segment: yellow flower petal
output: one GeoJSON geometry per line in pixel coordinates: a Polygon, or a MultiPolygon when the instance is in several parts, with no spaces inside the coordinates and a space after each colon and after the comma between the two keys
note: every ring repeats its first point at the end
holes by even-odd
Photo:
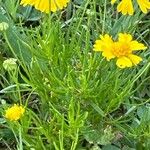
{"type": "Polygon", "coordinates": [[[100,40],[96,40],[94,46],[93,45],[94,49],[92,50],[97,51],[103,51],[103,45],[104,43],[100,40]]]}
{"type": "Polygon", "coordinates": [[[111,4],[114,4],[116,1],[117,0],[111,0],[111,4]]]}
{"type": "Polygon", "coordinates": [[[21,118],[21,117],[24,113],[25,112],[25,108],[21,106],[14,104],[14,105],[6,110],[5,117],[6,118],[11,121],[15,121],[21,118]]]}
{"type": "Polygon", "coordinates": [[[150,4],[149,0],[137,0],[137,2],[139,6],[143,13],[147,13],[149,11],[146,9],[150,9],[150,4]]]}
{"type": "Polygon", "coordinates": [[[131,41],[130,44],[131,50],[135,51],[136,50],[144,50],[148,48],[143,44],[138,42],[139,41],[133,40],[135,41],[131,41]]]}
{"type": "Polygon", "coordinates": [[[66,8],[67,3],[71,0],[21,0],[21,3],[20,4],[24,6],[29,5],[34,6],[36,9],[42,11],[40,12],[44,12],[49,13],[50,11],[54,12],[58,10],[63,9],[65,6],[66,8]]]}
{"type": "Polygon", "coordinates": [[[123,15],[130,14],[128,15],[133,15],[134,11],[132,1],[130,0],[122,0],[117,7],[118,12],[122,12],[123,15]]]}
{"type": "Polygon", "coordinates": [[[108,61],[113,58],[115,58],[115,56],[112,52],[110,48],[110,51],[109,49],[105,51],[103,51],[102,56],[104,56],[107,60],[108,61]]]}
{"type": "Polygon", "coordinates": [[[125,33],[119,33],[118,37],[119,35],[118,41],[121,42],[127,42],[125,43],[132,41],[132,35],[125,33]]]}
{"type": "Polygon", "coordinates": [[[113,41],[111,37],[107,34],[103,35],[105,36],[102,35],[100,36],[101,40],[96,40],[95,44],[94,45],[94,51],[101,51],[102,52],[102,56],[104,56],[108,61],[113,58],[115,57],[112,52],[112,47],[113,41]]]}
{"type": "Polygon", "coordinates": [[[104,51],[108,49],[110,49],[111,46],[113,42],[112,38],[107,34],[106,33],[103,37],[102,35],[100,36],[101,40],[96,40],[95,44],[94,45],[94,51],[104,51]]]}
{"type": "Polygon", "coordinates": [[[121,57],[117,59],[116,65],[120,68],[132,67],[133,64],[132,63],[130,59],[126,57],[121,57]]]}
{"type": "Polygon", "coordinates": [[[134,65],[135,65],[139,64],[142,60],[142,58],[136,55],[132,54],[127,57],[131,60],[134,65]]]}
{"type": "Polygon", "coordinates": [[[100,36],[101,40],[106,43],[111,44],[112,44],[113,40],[112,41],[112,37],[107,34],[103,35],[105,36],[101,35],[100,36]]]}
{"type": "MultiPolygon", "coordinates": [[[[134,11],[133,4],[133,0],[120,0],[122,1],[118,4],[117,8],[118,12],[122,12],[123,15],[130,14],[128,15],[133,15],[134,11]]],[[[140,8],[143,13],[147,13],[148,11],[149,8],[150,10],[150,0],[135,0],[135,2],[137,2],[140,8]]],[[[111,4],[114,4],[116,1],[117,0],[111,0],[111,4]]]]}

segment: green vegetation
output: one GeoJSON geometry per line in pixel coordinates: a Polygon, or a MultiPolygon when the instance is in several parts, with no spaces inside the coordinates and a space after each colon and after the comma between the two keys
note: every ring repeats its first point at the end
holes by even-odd
{"type": "Polygon", "coordinates": [[[0,23],[5,22],[10,26],[6,29],[0,31],[0,125],[0,149],[17,150],[150,150],[150,77],[149,38],[150,34],[149,29],[150,25],[149,14],[144,14],[139,10],[132,16],[124,16],[116,12],[116,7],[111,6],[110,1],[102,0],[76,0],[69,3],[66,9],[48,14],[42,13],[29,6],[26,7],[20,6],[19,1],[13,0],[0,0],[0,23]],[[96,39],[98,39],[100,34],[108,33],[115,38],[119,32],[132,34],[134,38],[143,43],[149,48],[138,53],[144,60],[138,65],[130,68],[121,69],[116,66],[114,61],[108,61],[99,53],[93,51],[93,45],[96,39]],[[25,107],[25,112],[19,121],[11,121],[5,118],[5,110],[15,104],[19,104],[25,107]],[[15,58],[15,62],[4,63],[8,58],[15,58]]]}

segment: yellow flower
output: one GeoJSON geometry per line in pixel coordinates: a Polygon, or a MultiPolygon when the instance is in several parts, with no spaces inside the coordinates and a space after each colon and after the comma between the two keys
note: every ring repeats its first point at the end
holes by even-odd
{"type": "Polygon", "coordinates": [[[21,118],[21,117],[24,113],[25,112],[25,108],[21,106],[14,104],[14,105],[6,110],[5,117],[6,118],[11,121],[15,121],[21,118]]]}
{"type": "Polygon", "coordinates": [[[102,51],[102,54],[105,58],[106,57],[107,60],[109,60],[115,57],[114,54],[113,56],[110,50],[110,47],[114,46],[113,45],[113,41],[111,37],[107,34],[103,35],[105,36],[100,35],[101,40],[96,40],[95,44],[94,45],[94,50],[97,51],[102,51]]]}
{"type": "MultiPolygon", "coordinates": [[[[118,12],[122,12],[123,15],[130,14],[128,15],[133,15],[134,11],[133,4],[132,0],[120,0],[122,1],[118,4],[117,9],[118,12]]],[[[140,8],[143,13],[147,13],[148,11],[149,8],[150,10],[150,1],[148,0],[137,0],[137,2],[140,8]]],[[[114,4],[116,1],[117,0],[111,0],[111,4],[114,4]]]]}
{"type": "Polygon", "coordinates": [[[111,4],[114,4],[116,1],[117,0],[111,0],[111,4]]]}
{"type": "Polygon", "coordinates": [[[150,1],[148,0],[137,0],[137,2],[139,6],[143,13],[147,13],[149,11],[146,9],[150,9],[150,1]]]}
{"type": "Polygon", "coordinates": [[[114,58],[118,58],[117,59],[116,65],[120,68],[122,68],[131,67],[140,63],[141,60],[142,62],[142,58],[132,53],[135,51],[140,50],[144,50],[148,47],[144,46],[144,44],[140,43],[137,41],[132,39],[132,36],[129,34],[124,33],[120,33],[119,36],[118,41],[113,41],[111,37],[107,34],[106,33],[103,37],[101,34],[100,38],[102,39],[96,41],[94,45],[94,50],[102,52],[102,56],[104,56],[108,61],[114,58]]]}
{"type": "Polygon", "coordinates": [[[118,12],[122,12],[123,15],[130,14],[128,15],[132,15],[134,13],[133,4],[132,6],[132,1],[130,0],[122,0],[119,4],[117,8],[118,12]]]}
{"type": "Polygon", "coordinates": [[[49,13],[50,11],[55,12],[58,10],[62,9],[67,6],[67,3],[71,0],[21,0],[21,4],[24,6],[29,5],[34,6],[36,9],[42,11],[40,12],[44,12],[49,13]]]}

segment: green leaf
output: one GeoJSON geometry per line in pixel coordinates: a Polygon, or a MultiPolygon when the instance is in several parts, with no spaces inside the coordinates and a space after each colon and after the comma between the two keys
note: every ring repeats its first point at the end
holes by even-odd
{"type": "Polygon", "coordinates": [[[121,150],[121,149],[115,146],[111,145],[107,145],[103,147],[102,150],[121,150]]]}
{"type": "Polygon", "coordinates": [[[100,116],[105,117],[105,115],[103,111],[99,106],[92,102],[90,102],[90,104],[93,108],[93,109],[97,111],[99,115],[102,115],[100,116]]]}

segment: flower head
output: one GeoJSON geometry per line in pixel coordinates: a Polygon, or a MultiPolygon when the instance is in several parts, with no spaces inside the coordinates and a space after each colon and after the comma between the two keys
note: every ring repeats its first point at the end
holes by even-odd
{"type": "Polygon", "coordinates": [[[5,117],[6,118],[11,121],[15,121],[21,118],[21,117],[24,113],[25,112],[25,108],[21,106],[14,104],[14,105],[6,110],[5,117]]]}
{"type": "Polygon", "coordinates": [[[29,5],[34,6],[36,9],[42,11],[40,12],[44,12],[49,13],[50,11],[55,12],[58,10],[62,9],[67,6],[67,3],[71,0],[21,0],[21,4],[24,6],[29,5]]]}
{"type": "MultiPolygon", "coordinates": [[[[118,4],[117,9],[118,12],[122,12],[123,15],[130,14],[128,15],[133,15],[134,11],[133,4],[132,0],[120,0],[122,1],[118,4]]],[[[147,13],[148,11],[149,8],[150,10],[150,1],[148,0],[137,0],[137,4],[138,4],[140,8],[143,13],[147,13]]],[[[111,4],[114,4],[116,1],[117,0],[111,0],[111,4]]]]}
{"type": "Polygon", "coordinates": [[[108,61],[114,58],[118,59],[117,60],[116,65],[120,68],[122,68],[131,67],[140,63],[141,60],[142,62],[142,58],[132,53],[138,50],[143,50],[147,48],[144,44],[137,42],[139,41],[133,40],[132,35],[124,33],[120,33],[119,36],[118,41],[113,41],[111,37],[107,34],[106,33],[103,37],[101,34],[100,38],[102,39],[96,41],[94,45],[94,50],[102,52],[102,56],[104,56],[108,61]]]}

